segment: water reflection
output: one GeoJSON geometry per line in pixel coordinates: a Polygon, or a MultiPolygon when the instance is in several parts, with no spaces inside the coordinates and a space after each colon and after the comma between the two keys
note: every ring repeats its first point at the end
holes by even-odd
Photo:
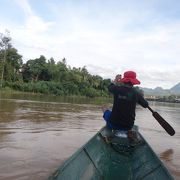
{"type": "Polygon", "coordinates": [[[163,152],[160,154],[160,158],[161,158],[166,161],[168,162],[172,162],[173,154],[174,153],[173,149],[167,149],[167,150],[163,152]]]}
{"type": "Polygon", "coordinates": [[[174,153],[173,149],[167,149],[167,150],[161,153],[160,156],[160,157],[165,163],[169,168],[171,173],[178,179],[179,176],[180,178],[180,175],[179,166],[173,163],[173,159],[176,157],[174,157],[174,153]]]}

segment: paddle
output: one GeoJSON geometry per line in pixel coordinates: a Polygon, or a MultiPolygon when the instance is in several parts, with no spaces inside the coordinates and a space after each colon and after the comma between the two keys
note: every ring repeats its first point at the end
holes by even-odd
{"type": "Polygon", "coordinates": [[[159,123],[166,131],[169,135],[173,136],[175,133],[175,131],[168,122],[165,121],[158,113],[153,110],[148,106],[147,108],[151,111],[153,116],[159,123]]]}

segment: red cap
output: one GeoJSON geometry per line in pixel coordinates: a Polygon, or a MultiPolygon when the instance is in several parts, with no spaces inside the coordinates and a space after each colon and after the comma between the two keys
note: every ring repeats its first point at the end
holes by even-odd
{"type": "Polygon", "coordinates": [[[136,84],[140,84],[140,82],[137,78],[136,80],[136,73],[133,71],[126,71],[124,74],[124,76],[121,80],[121,82],[126,83],[131,82],[134,86],[136,84]]]}

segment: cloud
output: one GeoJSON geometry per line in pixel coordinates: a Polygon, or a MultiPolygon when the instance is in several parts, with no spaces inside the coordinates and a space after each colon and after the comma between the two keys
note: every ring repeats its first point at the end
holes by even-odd
{"type": "Polygon", "coordinates": [[[24,13],[26,16],[30,16],[34,14],[33,10],[32,10],[30,5],[28,1],[29,0],[15,0],[15,1],[21,8],[24,12],[24,13]]]}
{"type": "Polygon", "coordinates": [[[15,0],[24,16],[24,21],[20,23],[12,22],[9,24],[3,22],[3,26],[10,30],[15,47],[16,47],[26,60],[30,58],[35,58],[42,54],[48,58],[53,57],[58,61],[64,57],[67,58],[67,63],[72,66],[79,67],[86,66],[89,71],[94,74],[98,74],[106,78],[113,78],[118,73],[122,73],[127,70],[133,70],[137,72],[139,78],[142,82],[142,86],[153,87],[158,86],[169,87],[174,83],[179,82],[178,77],[180,74],[180,68],[179,61],[180,55],[179,51],[180,47],[180,22],[178,17],[173,17],[172,4],[167,16],[166,11],[159,8],[160,4],[153,1],[142,3],[136,1],[131,3],[122,1],[114,1],[110,2],[106,1],[86,1],[73,3],[73,1],[46,1],[42,4],[41,9],[33,9],[30,3],[32,1],[24,0],[15,0]],[[51,16],[47,19],[41,12],[41,17],[38,13],[45,7],[51,16]]]}
{"type": "Polygon", "coordinates": [[[24,59],[33,58],[34,58],[40,55],[38,54],[43,54],[47,50],[49,46],[48,44],[52,41],[50,36],[49,31],[53,26],[55,22],[49,21],[47,21],[43,19],[39,16],[34,11],[27,0],[15,0],[15,1],[24,15],[24,22],[18,23],[5,24],[4,26],[8,27],[11,33],[13,40],[14,45],[16,46],[19,51],[26,58],[24,59]]]}

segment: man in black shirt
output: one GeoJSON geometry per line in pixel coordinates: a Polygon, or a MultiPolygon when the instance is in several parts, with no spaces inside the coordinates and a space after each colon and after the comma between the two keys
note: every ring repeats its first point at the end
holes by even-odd
{"type": "Polygon", "coordinates": [[[114,83],[111,83],[108,88],[110,93],[112,93],[114,97],[113,108],[112,106],[112,111],[108,110],[105,111],[103,116],[107,123],[107,126],[112,129],[119,130],[131,130],[134,124],[135,116],[136,103],[140,104],[142,107],[146,108],[148,107],[148,103],[143,97],[133,86],[133,85],[138,84],[140,84],[140,82],[136,77],[136,73],[132,71],[128,71],[124,73],[124,77],[123,78],[119,80],[115,79],[114,83]],[[113,84],[117,82],[117,81],[123,83],[119,85],[117,85],[113,84]]]}

